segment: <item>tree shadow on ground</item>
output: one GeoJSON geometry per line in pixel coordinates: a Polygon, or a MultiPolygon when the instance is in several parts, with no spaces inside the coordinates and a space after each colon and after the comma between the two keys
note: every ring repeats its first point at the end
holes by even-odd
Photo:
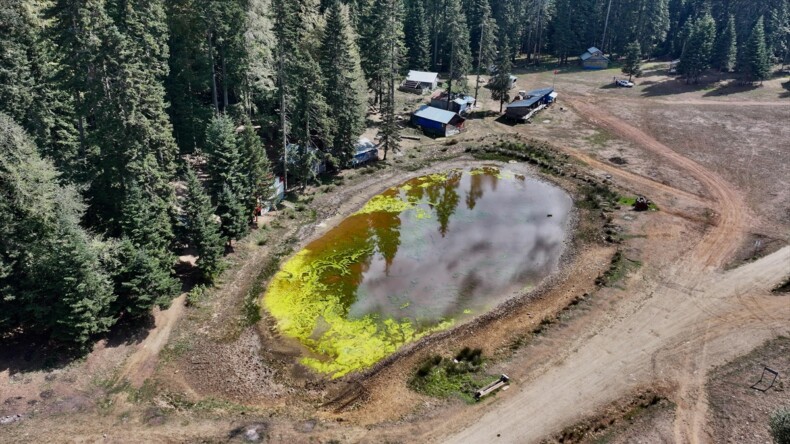
{"type": "Polygon", "coordinates": [[[490,117],[499,116],[500,114],[499,112],[492,110],[483,110],[481,111],[474,111],[469,113],[468,118],[469,119],[482,119],[490,117]]]}
{"type": "Polygon", "coordinates": [[[789,80],[786,82],[782,83],[782,87],[787,91],[781,94],[780,93],[780,98],[790,98],[790,80],[789,80]]]}
{"type": "Polygon", "coordinates": [[[705,93],[703,97],[725,96],[740,93],[752,91],[762,86],[755,84],[734,84],[723,84],[716,88],[712,90],[705,93]]]}
{"type": "MultiPolygon", "coordinates": [[[[86,357],[91,351],[71,348],[53,342],[49,335],[23,332],[0,338],[0,372],[8,371],[12,378],[15,374],[39,371],[50,371],[64,368],[86,357]]],[[[95,347],[114,348],[127,345],[135,345],[140,343],[148,336],[148,331],[155,326],[154,315],[150,314],[142,318],[136,319],[126,319],[122,317],[111,329],[108,333],[98,338],[91,344],[95,347]]]]}
{"type": "Polygon", "coordinates": [[[516,121],[507,117],[506,115],[501,116],[495,120],[495,122],[508,126],[512,127],[516,126],[519,122],[516,121]]]}
{"type": "Polygon", "coordinates": [[[687,84],[685,80],[685,79],[677,78],[658,82],[649,85],[642,90],[642,97],[652,97],[673,95],[701,91],[710,88],[710,84],[705,83],[702,81],[696,84],[687,84]]]}

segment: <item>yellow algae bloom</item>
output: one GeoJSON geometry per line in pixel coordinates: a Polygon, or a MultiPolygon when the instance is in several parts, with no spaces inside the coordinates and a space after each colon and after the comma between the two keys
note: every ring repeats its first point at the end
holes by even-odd
{"type": "Polygon", "coordinates": [[[347,307],[339,294],[333,292],[330,286],[322,282],[325,275],[344,275],[349,273],[349,267],[371,252],[363,249],[355,253],[321,259],[314,259],[310,250],[304,249],[291,258],[274,277],[263,300],[263,306],[277,320],[279,329],[282,334],[299,340],[312,352],[322,355],[327,359],[303,358],[301,363],[317,371],[331,374],[334,379],[353,371],[369,367],[406,344],[414,341],[432,332],[447,328],[452,325],[452,321],[445,321],[428,330],[417,332],[409,320],[384,319],[380,323],[375,316],[369,315],[356,319],[347,319],[347,307]]]}
{"type": "Polygon", "coordinates": [[[405,201],[395,196],[389,195],[377,195],[367,202],[363,208],[358,211],[355,215],[364,214],[368,214],[377,212],[396,213],[400,213],[413,207],[413,203],[405,201]]]}

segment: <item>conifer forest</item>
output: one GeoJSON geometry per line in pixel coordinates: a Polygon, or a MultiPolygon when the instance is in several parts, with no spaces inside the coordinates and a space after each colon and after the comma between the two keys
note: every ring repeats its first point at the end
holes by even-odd
{"type": "Polygon", "coordinates": [[[381,115],[381,145],[385,156],[398,150],[400,141],[394,91],[408,70],[437,71],[461,90],[470,91],[466,76],[514,64],[560,67],[573,63],[587,48],[595,45],[614,58],[625,57],[635,75],[641,59],[678,58],[680,73],[692,83],[708,69],[739,73],[753,82],[768,78],[770,65],[787,63],[790,56],[790,7],[785,0],[62,0],[2,0],[0,14],[0,335],[36,333],[66,348],[83,349],[120,321],[146,316],[154,306],[166,306],[182,287],[174,266],[178,252],[188,247],[197,251],[197,277],[209,284],[223,272],[223,258],[248,231],[254,209],[273,194],[273,178],[285,176],[284,154],[288,145],[288,192],[295,192],[316,179],[312,163],[320,157],[336,171],[349,167],[356,143],[373,112],[381,115]]]}

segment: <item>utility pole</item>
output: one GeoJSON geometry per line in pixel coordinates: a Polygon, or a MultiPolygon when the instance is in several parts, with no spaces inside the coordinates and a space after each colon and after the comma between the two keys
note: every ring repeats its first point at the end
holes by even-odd
{"type": "Polygon", "coordinates": [[[480,75],[482,59],[482,54],[485,24],[485,20],[481,22],[481,35],[479,45],[479,49],[477,71],[477,75],[475,89],[475,107],[477,107],[478,103],[477,101],[480,82],[480,75]]]}
{"type": "Polygon", "coordinates": [[[612,2],[612,0],[609,0],[605,22],[602,39],[601,48],[600,48],[603,53],[605,50],[605,40],[610,14],[612,2]]]}

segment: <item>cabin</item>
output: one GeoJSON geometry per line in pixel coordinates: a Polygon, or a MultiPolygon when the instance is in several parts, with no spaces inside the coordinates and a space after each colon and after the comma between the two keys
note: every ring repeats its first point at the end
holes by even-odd
{"type": "Polygon", "coordinates": [[[422,94],[436,89],[438,82],[438,73],[410,70],[406,79],[399,85],[399,90],[417,94],[422,94]]]}
{"type": "Polygon", "coordinates": [[[426,134],[443,137],[451,136],[464,131],[465,119],[455,112],[424,105],[413,114],[411,120],[412,124],[423,130],[426,134]]]}
{"type": "Polygon", "coordinates": [[[461,115],[471,111],[475,103],[474,97],[462,94],[455,94],[449,95],[445,92],[435,94],[431,99],[430,106],[436,108],[452,111],[461,115]],[[448,109],[448,100],[449,96],[453,98],[448,109]]]}
{"type": "Polygon", "coordinates": [[[351,161],[352,166],[356,167],[368,162],[378,160],[378,149],[376,145],[367,138],[360,138],[358,142],[355,146],[355,153],[351,161]]]}
{"type": "Polygon", "coordinates": [[[530,91],[520,91],[513,102],[508,105],[505,112],[507,118],[518,121],[527,121],[536,113],[545,108],[556,100],[558,96],[553,88],[542,88],[530,91]]]}
{"type": "Polygon", "coordinates": [[[587,51],[580,56],[581,62],[584,69],[608,69],[609,60],[603,53],[602,51],[595,47],[589,47],[587,51]]]}

